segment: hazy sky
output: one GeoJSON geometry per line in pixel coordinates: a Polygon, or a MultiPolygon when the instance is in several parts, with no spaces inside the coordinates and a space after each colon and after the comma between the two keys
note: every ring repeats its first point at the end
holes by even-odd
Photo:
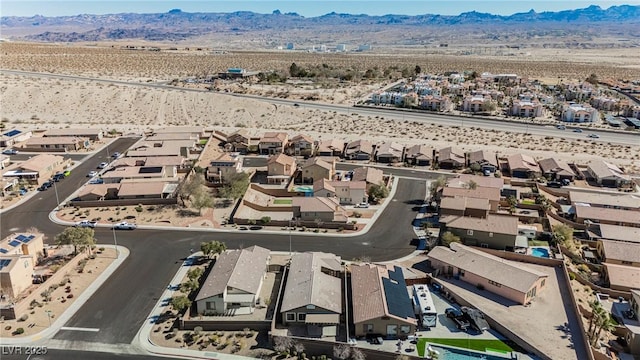
{"type": "Polygon", "coordinates": [[[84,14],[100,14],[129,12],[144,13],[163,13],[175,8],[188,12],[218,12],[251,11],[261,13],[270,13],[277,8],[282,12],[295,12],[306,17],[319,16],[333,11],[343,13],[376,15],[393,14],[415,15],[420,14],[433,14],[454,15],[473,10],[503,15],[508,15],[518,12],[525,12],[533,9],[539,12],[582,8],[594,4],[605,8],[620,4],[640,5],[640,0],[615,1],[549,0],[416,0],[332,0],[318,1],[308,0],[286,1],[252,0],[239,1],[231,0],[222,1],[218,0],[204,1],[135,0],[129,1],[95,0],[72,1],[64,0],[1,0],[0,5],[1,16],[30,16],[37,15],[54,16],[84,14]]]}

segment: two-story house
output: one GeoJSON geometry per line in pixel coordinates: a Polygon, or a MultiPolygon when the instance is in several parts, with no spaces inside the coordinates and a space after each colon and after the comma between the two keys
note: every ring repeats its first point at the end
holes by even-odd
{"type": "Polygon", "coordinates": [[[273,155],[280,154],[284,152],[285,148],[288,144],[288,134],[283,132],[266,132],[260,140],[258,146],[260,154],[265,155],[273,155]]]}

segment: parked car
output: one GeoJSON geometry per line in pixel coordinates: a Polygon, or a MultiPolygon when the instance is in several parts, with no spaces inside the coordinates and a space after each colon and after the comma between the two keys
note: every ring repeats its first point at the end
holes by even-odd
{"type": "Polygon", "coordinates": [[[58,172],[60,173],[56,173],[52,178],[53,181],[58,182],[63,179],[65,178],[65,177],[64,173],[58,172]]]}
{"type": "Polygon", "coordinates": [[[113,229],[120,230],[133,230],[137,228],[137,225],[132,223],[129,223],[125,221],[113,225],[113,229]]]}
{"type": "Polygon", "coordinates": [[[95,228],[97,224],[97,221],[94,221],[84,220],[79,222],[74,226],[78,227],[82,227],[95,228]]]}
{"type": "Polygon", "coordinates": [[[38,189],[39,191],[43,191],[46,190],[52,186],[53,186],[53,182],[50,180],[48,181],[43,183],[38,189]]]}
{"type": "Polygon", "coordinates": [[[71,175],[71,170],[65,170],[63,173],[65,177],[67,177],[71,175]]]}
{"type": "Polygon", "coordinates": [[[572,183],[571,182],[570,180],[565,178],[566,179],[561,179],[561,182],[563,186],[568,186],[572,183]]]}
{"type": "Polygon", "coordinates": [[[555,181],[551,181],[553,182],[548,182],[546,185],[549,187],[556,188],[560,188],[564,185],[562,183],[555,181]]]}
{"type": "Polygon", "coordinates": [[[369,208],[369,203],[365,202],[361,202],[361,203],[355,205],[354,207],[357,208],[369,208]]]}
{"type": "Polygon", "coordinates": [[[578,133],[582,133],[583,131],[583,130],[579,128],[575,128],[574,130],[573,128],[573,132],[578,133]]]}
{"type": "Polygon", "coordinates": [[[93,178],[87,183],[90,184],[103,184],[104,182],[105,181],[101,178],[93,178]]]}
{"type": "Polygon", "coordinates": [[[465,331],[469,328],[470,324],[469,320],[468,320],[463,312],[457,309],[453,308],[447,308],[445,311],[446,316],[451,319],[459,330],[465,331]]]}
{"type": "Polygon", "coordinates": [[[556,128],[560,130],[564,130],[567,128],[563,125],[559,124],[560,125],[556,125],[556,128]]]}
{"type": "Polygon", "coordinates": [[[2,154],[7,155],[14,155],[18,154],[18,151],[14,149],[5,149],[2,153],[2,154]]]}
{"type": "Polygon", "coordinates": [[[96,167],[99,169],[103,169],[107,167],[108,165],[108,163],[106,162],[102,162],[96,167]]]}
{"type": "Polygon", "coordinates": [[[384,341],[382,335],[380,334],[367,334],[367,339],[371,344],[378,345],[382,345],[384,341]]]}
{"type": "Polygon", "coordinates": [[[96,171],[90,171],[87,175],[87,177],[94,177],[98,175],[98,172],[96,171]]]}
{"type": "Polygon", "coordinates": [[[591,138],[600,138],[600,136],[596,134],[590,133],[592,134],[590,134],[586,137],[591,138]]]}

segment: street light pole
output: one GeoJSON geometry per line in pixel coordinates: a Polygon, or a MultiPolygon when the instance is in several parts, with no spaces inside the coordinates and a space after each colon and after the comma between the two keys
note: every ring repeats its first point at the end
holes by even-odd
{"type": "Polygon", "coordinates": [[[292,225],[291,223],[293,219],[289,219],[289,254],[291,257],[292,253],[292,238],[291,229],[292,225]]]}
{"type": "Polygon", "coordinates": [[[56,210],[59,210],[60,204],[59,198],[58,195],[56,182],[55,181],[53,182],[54,188],[56,199],[57,205],[56,210]]]}
{"type": "Polygon", "coordinates": [[[49,327],[51,327],[51,310],[45,310],[46,313],[48,317],[49,323],[49,327]]]}
{"type": "Polygon", "coordinates": [[[114,240],[115,249],[116,253],[116,259],[119,255],[119,252],[117,242],[116,236],[115,227],[112,227],[113,236],[114,240]]]}

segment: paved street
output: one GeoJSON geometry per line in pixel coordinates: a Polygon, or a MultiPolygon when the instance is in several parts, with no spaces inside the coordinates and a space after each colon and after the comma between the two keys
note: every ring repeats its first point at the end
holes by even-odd
{"type": "Polygon", "coordinates": [[[5,352],[0,353],[0,358],[3,360],[88,360],[109,360],[113,359],[124,360],[149,360],[172,359],[169,357],[160,357],[145,355],[136,355],[104,352],[65,350],[48,349],[46,355],[34,355],[30,356],[25,354],[27,350],[23,346],[22,350],[22,354],[10,355],[5,353],[9,352],[9,347],[5,347],[5,352]]]}
{"type": "MultiPolygon", "coordinates": [[[[51,222],[48,217],[49,212],[57,206],[55,193],[58,192],[58,197],[61,202],[89,180],[86,176],[89,171],[96,170],[96,166],[103,161],[107,161],[107,150],[104,149],[94,154],[89,154],[89,159],[72,170],[71,175],[57,183],[52,187],[45,191],[37,193],[34,197],[17,207],[3,212],[0,217],[0,237],[4,238],[14,232],[19,231],[24,231],[31,227],[35,227],[47,235],[53,235],[62,231],[64,228],[51,222]]],[[[140,138],[121,138],[109,145],[109,151],[111,155],[114,151],[123,152],[140,138]]],[[[50,237],[49,242],[53,241],[51,236],[50,237]]]]}

